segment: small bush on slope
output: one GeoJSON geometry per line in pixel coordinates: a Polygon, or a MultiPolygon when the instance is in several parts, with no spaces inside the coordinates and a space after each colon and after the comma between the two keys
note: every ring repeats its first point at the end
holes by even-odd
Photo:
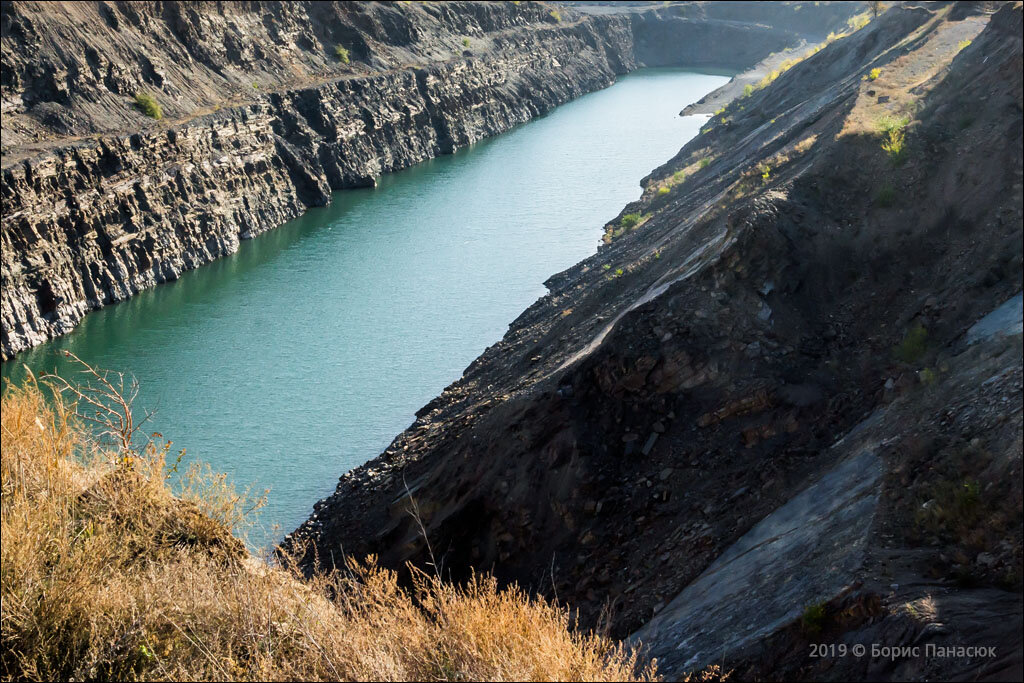
{"type": "Polygon", "coordinates": [[[135,102],[140,111],[146,115],[156,120],[162,119],[162,108],[154,96],[141,92],[135,95],[135,102]]]}
{"type": "MultiPolygon", "coordinates": [[[[175,498],[165,486],[164,449],[150,447],[132,458],[99,450],[69,406],[56,400],[51,407],[35,383],[6,389],[2,397],[2,639],[0,674],[4,679],[290,680],[637,680],[637,657],[604,637],[571,632],[568,612],[514,588],[500,592],[492,578],[477,577],[461,588],[418,574],[413,594],[399,587],[395,572],[352,564],[348,573],[320,573],[307,582],[290,568],[265,564],[251,557],[226,524],[246,503],[218,478],[194,477],[190,496],[175,498]],[[203,510],[212,500],[216,519],[203,510]]],[[[639,672],[640,680],[654,678],[652,667],[639,672]]]]}

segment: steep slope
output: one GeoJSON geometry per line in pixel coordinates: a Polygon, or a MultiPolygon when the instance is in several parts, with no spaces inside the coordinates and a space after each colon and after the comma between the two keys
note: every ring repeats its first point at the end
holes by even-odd
{"type": "MultiPolygon", "coordinates": [[[[0,397],[0,526],[2,530],[0,612],[3,625],[0,674],[5,680],[223,681],[548,681],[553,680],[652,681],[655,671],[607,637],[573,632],[567,610],[513,590],[498,591],[494,581],[482,576],[470,587],[457,587],[425,574],[414,593],[399,586],[393,572],[353,563],[344,571],[304,580],[291,564],[275,565],[249,553],[237,534],[248,527],[257,501],[207,470],[190,468],[177,496],[167,483],[166,447],[148,446],[140,451],[117,449],[104,442],[65,404],[53,405],[41,386],[31,381],[21,386],[5,386],[0,397]]],[[[89,397],[117,413],[122,405],[113,393],[89,391],[89,397]]],[[[130,444],[130,429],[118,432],[130,444]]]]}
{"type": "MultiPolygon", "coordinates": [[[[581,94],[606,86],[640,64],[638,53],[658,64],[681,64],[701,53],[701,61],[745,68],[767,53],[801,41],[797,32],[760,23],[678,17],[686,8],[594,17],[536,2],[510,3],[51,3],[11,2],[3,4],[3,162],[0,354],[3,358],[72,329],[87,311],[116,302],[237,249],[239,243],[329,201],[332,190],[373,185],[377,177],[507,130],[581,94]],[[163,108],[163,121],[146,118],[132,100],[139,93],[153,95],[163,108]],[[668,36],[691,49],[654,56],[650,48],[668,36]],[[724,48],[730,43],[745,46],[738,54],[724,48]]],[[[841,5],[808,12],[824,26],[840,21],[858,8],[841,5]]]]}
{"type": "MultiPolygon", "coordinates": [[[[593,257],[549,280],[550,292],[525,313],[376,460],[348,474],[292,539],[312,542],[318,554],[375,552],[390,566],[427,561],[424,531],[443,568],[457,577],[475,565],[559,596],[592,624],[603,610],[621,637],[642,626],[761,522],[856,453],[836,443],[870,415],[889,404],[901,405],[869,433],[873,442],[904,447],[880,451],[866,466],[879,468],[859,513],[836,521],[864,550],[835,569],[822,555],[821,566],[840,575],[792,594],[798,604],[769,610],[771,594],[744,594],[748,613],[765,607],[765,629],[737,647],[764,642],[810,603],[832,603],[835,586],[866,582],[863,558],[887,553],[946,586],[957,577],[970,577],[1019,614],[1021,574],[1019,330],[982,360],[961,353],[965,329],[1022,290],[1021,4],[1006,4],[993,16],[978,4],[925,3],[894,8],[860,31],[831,43],[730,105],[670,162],[645,180],[645,196],[609,225],[607,244],[593,257]],[[924,503],[957,509],[940,491],[966,483],[984,486],[984,503],[968,520],[935,522],[919,512],[924,503]],[[968,377],[990,371],[989,407],[965,413],[954,428],[941,406],[970,406],[979,389],[968,377]],[[966,446],[989,453],[985,460],[960,457],[966,446]],[[921,445],[914,436],[931,431],[936,438],[921,445]],[[906,532],[894,539],[884,520],[906,532]],[[978,531],[995,518],[997,533],[978,531]]],[[[707,663],[688,650],[685,621],[646,638],[674,674],[707,663]]],[[[723,646],[729,633],[726,617],[709,636],[723,646]]],[[[789,569],[818,573],[817,561],[789,569]]]]}

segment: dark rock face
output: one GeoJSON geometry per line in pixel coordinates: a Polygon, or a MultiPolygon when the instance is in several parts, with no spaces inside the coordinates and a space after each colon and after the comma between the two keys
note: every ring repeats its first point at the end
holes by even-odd
{"type": "MultiPolygon", "coordinates": [[[[424,532],[445,572],[457,577],[473,567],[560,597],[592,625],[607,607],[614,633],[625,638],[668,609],[661,623],[641,631],[671,678],[726,654],[753,678],[845,678],[853,668],[810,661],[797,621],[807,603],[822,604],[836,638],[888,618],[886,633],[899,631],[899,600],[912,601],[964,574],[1005,596],[1008,614],[1020,614],[1021,539],[1020,334],[1012,324],[994,347],[964,353],[965,330],[1022,290],[1020,5],[1007,5],[994,14],[948,13],[946,5],[896,7],[856,33],[831,43],[718,114],[675,158],[646,178],[644,196],[622,211],[647,216],[634,230],[611,224],[608,243],[594,256],[548,280],[549,294],[537,301],[376,459],[346,475],[289,542],[310,544],[318,558],[375,553],[389,566],[429,562],[424,532]],[[805,503],[848,462],[869,462],[870,486],[812,523],[784,513],[803,541],[780,554],[772,576],[803,571],[784,592],[771,592],[772,582],[712,574],[750,569],[731,560],[796,500],[805,503]],[[969,531],[926,516],[929,499],[946,506],[966,480],[989,492],[969,531]],[[729,586],[711,621],[686,613],[686,590],[691,586],[729,586]],[[887,152],[883,123],[905,120],[901,152],[887,152]],[[729,624],[750,611],[760,620],[743,634],[729,624]],[[867,605],[864,620],[842,621],[855,605],[867,605]],[[897,563],[906,579],[887,579],[888,563],[897,563]],[[850,546],[829,551],[827,535],[850,546]]],[[[907,670],[894,666],[877,674],[898,680],[907,670]]],[[[998,635],[1002,644],[1017,628],[1012,622],[998,635]]]]}
{"type": "MultiPolygon", "coordinates": [[[[112,303],[236,250],[239,243],[329,201],[331,190],[372,185],[377,177],[506,130],[582,94],[611,84],[616,76],[638,67],[635,44],[663,40],[676,27],[657,28],[672,16],[647,12],[636,22],[629,15],[589,16],[570,12],[557,22],[540,3],[443,3],[390,5],[381,3],[118,3],[4,3],[3,7],[3,292],[0,301],[1,358],[71,330],[88,311],[112,303]],[[136,92],[154,92],[164,108],[165,125],[142,116],[131,103],[136,92]],[[351,64],[341,64],[332,51],[339,45],[349,50],[351,64]],[[464,36],[474,41],[471,56],[463,56],[464,36]]],[[[795,33],[735,22],[712,29],[721,37],[741,38],[748,52],[727,62],[739,65],[797,38],[795,33]]],[[[660,55],[652,64],[686,63],[691,51],[660,55]]]]}

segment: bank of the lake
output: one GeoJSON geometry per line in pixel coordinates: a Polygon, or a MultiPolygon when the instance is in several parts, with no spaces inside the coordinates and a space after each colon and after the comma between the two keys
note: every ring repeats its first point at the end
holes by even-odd
{"type": "Polygon", "coordinates": [[[694,136],[706,117],[679,117],[677,111],[725,82],[728,77],[657,68],[630,74],[608,89],[585,96],[497,138],[383,178],[376,189],[336,192],[330,204],[244,244],[235,254],[88,316],[73,333],[20,355],[2,367],[3,378],[19,380],[25,364],[35,372],[66,368],[58,353],[66,348],[97,367],[134,372],[143,386],[136,407],[157,411],[147,430],[158,431],[236,482],[271,490],[256,543],[271,542],[306,518],[314,501],[333,490],[338,475],[378,454],[412,419],[413,412],[443,389],[488,345],[500,339],[510,322],[544,291],[543,280],[594,252],[606,223],[641,192],[637,182],[694,136]]]}

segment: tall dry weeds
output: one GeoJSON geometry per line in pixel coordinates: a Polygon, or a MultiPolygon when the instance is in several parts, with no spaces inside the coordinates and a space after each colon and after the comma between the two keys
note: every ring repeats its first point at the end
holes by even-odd
{"type": "Polygon", "coordinates": [[[500,591],[492,577],[477,577],[460,588],[419,573],[413,592],[401,588],[395,573],[367,564],[303,580],[295,570],[254,559],[230,531],[252,502],[233,492],[222,477],[194,475],[182,496],[173,496],[165,484],[165,449],[152,444],[130,458],[98,448],[71,405],[47,400],[35,384],[6,388],[2,401],[2,641],[0,674],[4,679],[263,680],[652,680],[654,667],[641,665],[634,653],[603,637],[571,631],[567,611],[515,588],[500,591]]]}

